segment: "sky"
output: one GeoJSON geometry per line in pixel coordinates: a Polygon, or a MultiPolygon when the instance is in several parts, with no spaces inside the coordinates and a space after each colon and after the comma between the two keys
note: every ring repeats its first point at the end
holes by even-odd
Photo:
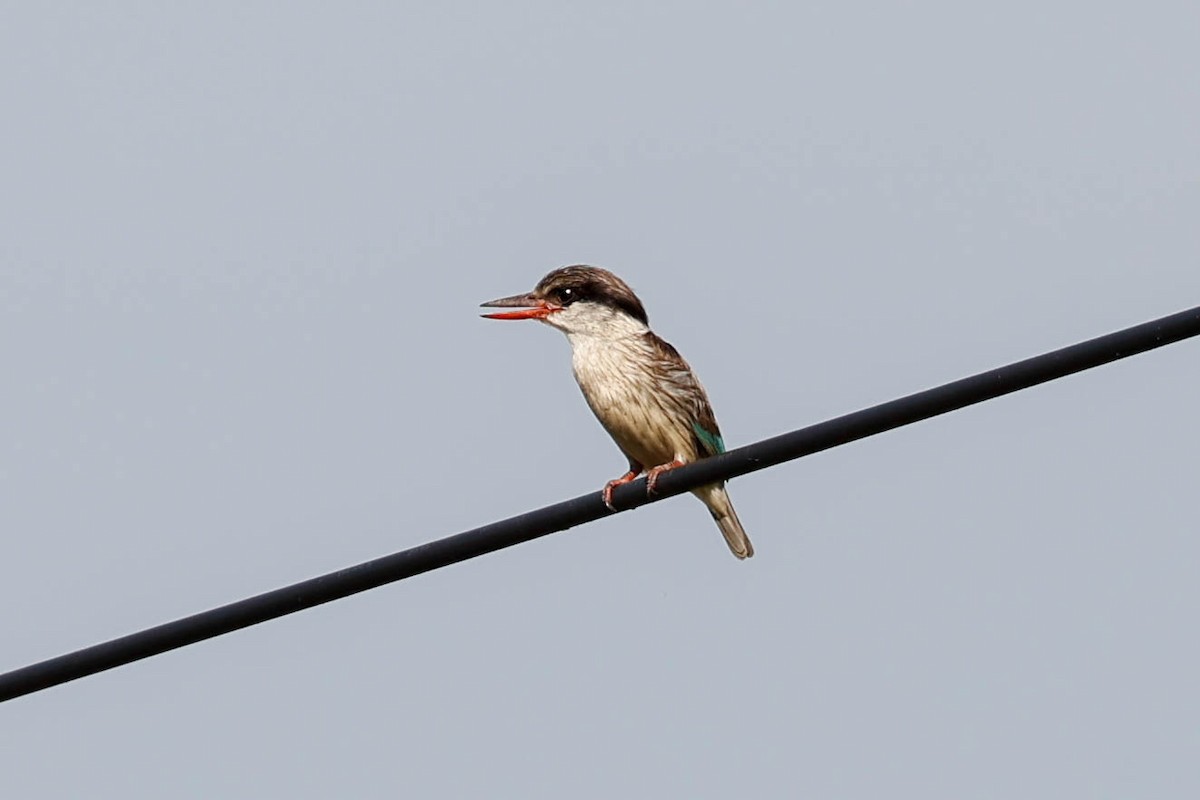
{"type": "MultiPolygon", "coordinates": [[[[7,4],[0,32],[0,364],[0,672],[598,489],[627,465],[579,397],[564,336],[542,325],[479,320],[479,302],[529,289],[553,267],[582,262],[611,268],[638,291],[656,331],[683,351],[707,387],[728,445],[737,446],[1200,304],[1200,8],[1195,3],[1021,2],[1008,3],[223,3],[7,4]]],[[[0,705],[0,796],[28,798],[622,797],[1023,798],[1195,796],[1200,789],[1200,591],[1195,484],[1200,343],[1193,340],[735,480],[729,490],[758,554],[736,562],[703,507],[687,495],[0,705]]]]}

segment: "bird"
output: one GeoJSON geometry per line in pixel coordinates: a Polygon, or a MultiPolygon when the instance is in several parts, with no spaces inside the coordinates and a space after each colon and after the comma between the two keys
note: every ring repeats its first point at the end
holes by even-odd
{"type": "MultiPolygon", "coordinates": [[[[571,346],[573,374],[589,407],[628,460],[628,472],[606,483],[601,494],[606,505],[613,511],[612,490],[647,473],[647,494],[654,495],[660,474],[676,467],[725,452],[725,446],[705,389],[677,350],[651,330],[644,305],[625,281],[604,268],[575,264],[550,271],[530,292],[483,302],[480,306],[519,309],[480,315],[493,320],[536,320],[565,332],[571,346]]],[[[691,490],[711,513],[733,554],[740,559],[750,558],[755,552],[721,481],[691,490]]]]}

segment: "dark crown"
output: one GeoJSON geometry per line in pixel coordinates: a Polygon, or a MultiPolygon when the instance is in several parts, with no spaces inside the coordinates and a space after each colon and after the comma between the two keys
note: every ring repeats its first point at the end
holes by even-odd
{"type": "Polygon", "coordinates": [[[629,286],[613,273],[601,268],[583,265],[561,267],[549,273],[540,281],[534,291],[536,295],[553,300],[565,306],[575,302],[589,302],[610,306],[648,325],[648,316],[642,304],[629,286]]]}

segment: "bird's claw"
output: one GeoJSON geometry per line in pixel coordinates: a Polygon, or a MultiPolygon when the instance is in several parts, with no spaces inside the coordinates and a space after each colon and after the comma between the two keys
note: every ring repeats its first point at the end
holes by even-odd
{"type": "Polygon", "coordinates": [[[613,490],[618,483],[618,480],[612,480],[607,483],[602,491],[602,496],[604,504],[608,507],[608,509],[614,512],[618,511],[612,501],[612,496],[613,490]]]}
{"type": "Polygon", "coordinates": [[[647,495],[650,496],[657,494],[657,483],[659,478],[662,473],[680,466],[684,465],[683,461],[677,459],[670,462],[654,467],[647,474],[647,495]]]}
{"type": "Polygon", "coordinates": [[[602,491],[602,497],[605,504],[611,511],[618,512],[612,501],[613,490],[618,486],[631,482],[640,474],[641,470],[640,465],[636,465],[636,470],[631,468],[629,472],[618,478],[608,481],[602,491]]]}

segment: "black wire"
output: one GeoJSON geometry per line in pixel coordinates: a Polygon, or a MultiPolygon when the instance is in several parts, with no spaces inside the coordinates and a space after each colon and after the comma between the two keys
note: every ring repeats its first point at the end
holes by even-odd
{"type": "MultiPolygon", "coordinates": [[[[0,675],[0,702],[34,692],[475,557],[607,516],[612,513],[603,503],[598,490],[576,498],[187,617],[0,675]]],[[[662,474],[655,498],[647,498],[644,478],[616,489],[613,503],[624,511],[719,480],[725,480],[958,409],[1200,334],[1200,311],[1198,307],[921,392],[727,452],[662,474]]]]}

